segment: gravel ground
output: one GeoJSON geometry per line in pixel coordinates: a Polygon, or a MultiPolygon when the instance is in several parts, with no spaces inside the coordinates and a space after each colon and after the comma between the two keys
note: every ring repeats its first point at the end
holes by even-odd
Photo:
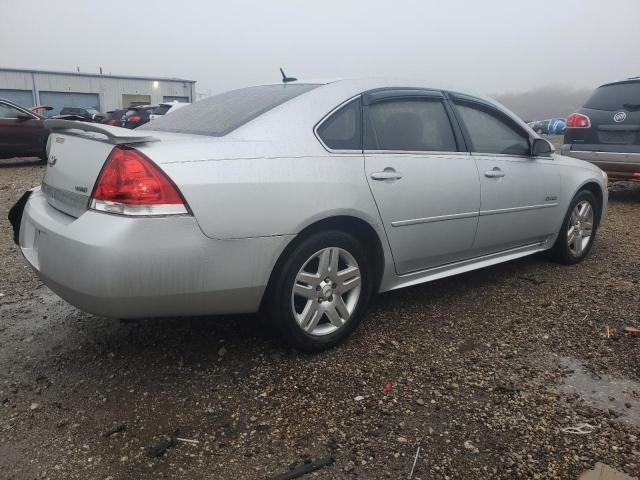
{"type": "MultiPolygon", "coordinates": [[[[640,237],[636,233],[640,218],[640,184],[615,184],[612,189],[609,216],[588,259],[578,266],[562,267],[538,256],[378,296],[367,320],[345,344],[316,356],[301,355],[278,345],[255,316],[176,319],[127,322],[94,317],[75,310],[40,284],[12,243],[8,222],[0,221],[0,479],[264,479],[311,459],[334,457],[336,462],[303,478],[328,479],[407,479],[417,447],[421,448],[414,479],[574,479],[599,461],[632,475],[640,473],[640,387],[640,338],[622,334],[622,327],[639,323],[640,237]],[[599,387],[583,386],[589,379],[609,385],[611,408],[590,403],[587,394],[595,395],[599,387]],[[567,434],[561,429],[586,422],[595,427],[586,435],[567,434]],[[163,457],[152,457],[148,448],[164,438],[168,448],[163,457]],[[606,323],[615,331],[611,339],[602,335],[606,323]],[[199,442],[168,441],[170,435],[199,442]]],[[[0,167],[0,216],[5,219],[9,208],[25,189],[38,183],[44,168],[29,164],[0,167]]]]}

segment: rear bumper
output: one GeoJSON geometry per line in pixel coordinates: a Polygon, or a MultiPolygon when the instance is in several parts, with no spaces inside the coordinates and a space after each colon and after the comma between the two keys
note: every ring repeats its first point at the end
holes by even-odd
{"type": "Polygon", "coordinates": [[[581,145],[564,144],[561,150],[562,155],[568,156],[591,162],[606,172],[612,178],[620,178],[640,180],[640,152],[611,152],[595,150],[580,150],[581,145]],[[634,176],[635,172],[639,175],[634,176]]]}
{"type": "Polygon", "coordinates": [[[155,218],[134,218],[87,211],[77,218],[63,214],[49,205],[44,194],[36,188],[26,202],[19,229],[19,245],[24,256],[46,285],[71,304],[89,313],[108,317],[134,318],[201,315],[257,312],[273,266],[290,237],[280,236],[222,241],[210,239],[203,234],[192,215],[155,218]]]}

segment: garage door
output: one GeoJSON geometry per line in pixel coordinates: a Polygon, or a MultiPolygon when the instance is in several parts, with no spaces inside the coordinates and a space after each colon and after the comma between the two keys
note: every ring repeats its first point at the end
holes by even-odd
{"type": "Polygon", "coordinates": [[[0,89],[0,98],[3,98],[27,108],[33,106],[33,93],[29,90],[2,89],[0,89]]]}
{"type": "Polygon", "coordinates": [[[59,114],[61,109],[65,107],[71,107],[94,108],[100,112],[100,108],[99,95],[90,93],[62,92],[40,91],[40,104],[47,105],[53,107],[53,110],[46,112],[46,116],[50,116],[59,114]]]}
{"type": "Polygon", "coordinates": [[[168,102],[189,102],[189,97],[185,96],[163,96],[163,102],[167,103],[168,102]]]}
{"type": "Polygon", "coordinates": [[[123,104],[123,108],[128,108],[133,106],[148,105],[151,103],[151,98],[149,95],[129,94],[122,94],[123,104]]]}

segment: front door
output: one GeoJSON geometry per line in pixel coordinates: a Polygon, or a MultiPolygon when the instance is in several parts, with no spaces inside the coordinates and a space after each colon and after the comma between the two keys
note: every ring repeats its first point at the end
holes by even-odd
{"type": "Polygon", "coordinates": [[[530,156],[530,137],[527,131],[506,115],[490,106],[454,98],[455,108],[467,137],[467,142],[478,168],[481,187],[480,217],[474,247],[474,256],[496,252],[543,241],[557,232],[560,214],[558,203],[561,188],[559,171],[551,155],[536,157],[530,156]]]}
{"type": "Polygon", "coordinates": [[[41,155],[44,150],[44,139],[48,133],[43,127],[42,121],[34,115],[25,111],[19,109],[8,103],[0,102],[0,158],[6,158],[14,156],[41,155]],[[20,114],[25,118],[18,118],[20,114]]]}
{"type": "Polygon", "coordinates": [[[364,139],[366,176],[381,216],[391,247],[397,273],[401,275],[449,263],[467,258],[472,245],[478,221],[480,188],[476,166],[470,154],[460,150],[442,94],[435,91],[393,90],[366,95],[364,99],[365,134],[364,139]]]}

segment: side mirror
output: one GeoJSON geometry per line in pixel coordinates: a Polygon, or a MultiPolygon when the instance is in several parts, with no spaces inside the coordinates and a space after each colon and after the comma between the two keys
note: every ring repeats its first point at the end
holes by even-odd
{"type": "Polygon", "coordinates": [[[33,119],[33,116],[27,114],[23,112],[19,112],[16,114],[16,118],[21,121],[25,121],[28,120],[33,119]]]}
{"type": "Polygon", "coordinates": [[[531,147],[531,156],[548,156],[555,151],[555,150],[552,144],[546,140],[541,138],[534,138],[531,147]]]}

